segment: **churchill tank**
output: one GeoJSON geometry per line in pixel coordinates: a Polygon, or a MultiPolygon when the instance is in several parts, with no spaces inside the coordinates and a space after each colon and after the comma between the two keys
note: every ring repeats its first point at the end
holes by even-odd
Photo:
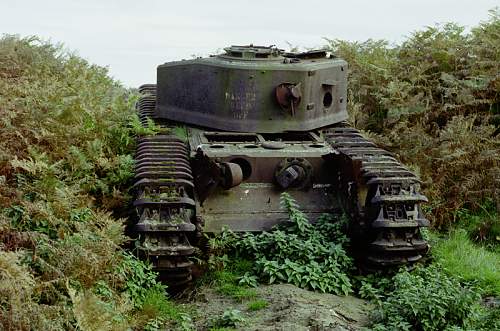
{"type": "Polygon", "coordinates": [[[348,63],[322,50],[302,52],[286,52],[276,47],[247,45],[226,47],[223,53],[208,57],[164,63],[157,67],[157,83],[140,85],[137,109],[142,125],[148,127],[153,123],[160,128],[156,134],[137,138],[134,207],[137,213],[133,228],[139,238],[141,255],[152,263],[161,280],[172,287],[182,287],[192,280],[192,258],[202,233],[219,233],[224,227],[236,232],[257,232],[270,230],[276,224],[288,221],[288,215],[280,207],[280,194],[286,191],[295,199],[313,223],[322,213],[345,213],[349,220],[348,229],[353,253],[359,263],[373,270],[415,263],[425,255],[429,247],[419,231],[429,225],[421,210],[421,204],[428,200],[420,192],[420,180],[389,152],[379,147],[347,123],[347,83],[348,63]]]}

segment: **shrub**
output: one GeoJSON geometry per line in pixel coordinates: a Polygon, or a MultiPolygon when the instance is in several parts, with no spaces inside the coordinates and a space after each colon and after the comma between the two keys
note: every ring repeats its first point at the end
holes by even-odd
{"type": "Polygon", "coordinates": [[[479,294],[470,288],[462,287],[458,280],[443,273],[440,266],[431,266],[427,268],[417,268],[414,272],[403,271],[395,275],[393,279],[393,290],[380,304],[373,327],[374,330],[455,330],[463,328],[468,330],[477,322],[481,309],[478,304],[479,294]]]}
{"type": "Polygon", "coordinates": [[[458,221],[458,227],[466,230],[470,237],[474,242],[479,243],[493,251],[500,243],[500,216],[499,211],[497,211],[492,199],[487,199],[485,203],[479,206],[479,210],[475,212],[472,212],[466,209],[458,210],[456,213],[456,217],[458,221]]]}
{"type": "Polygon", "coordinates": [[[406,163],[411,165],[422,177],[424,190],[430,201],[431,216],[435,226],[446,226],[453,221],[456,211],[466,208],[477,211],[485,199],[494,197],[496,207],[500,206],[498,187],[500,176],[499,150],[500,116],[500,80],[498,74],[498,64],[500,60],[500,12],[496,9],[490,12],[490,19],[466,33],[462,27],[452,23],[430,27],[414,33],[400,45],[390,45],[387,41],[371,40],[362,43],[337,40],[329,40],[330,49],[349,63],[348,104],[351,122],[359,128],[364,130],[381,145],[394,152],[406,163]]]}
{"type": "Polygon", "coordinates": [[[344,247],[348,240],[342,230],[346,220],[330,215],[322,215],[315,224],[311,224],[288,193],[283,193],[281,199],[282,207],[289,213],[289,222],[283,223],[272,231],[259,234],[246,234],[237,240],[234,240],[233,244],[240,257],[255,260],[255,272],[258,277],[271,284],[277,282],[290,283],[300,287],[319,291],[346,295],[351,292],[351,283],[347,274],[352,266],[352,261],[348,256],[344,247]]]}
{"type": "Polygon", "coordinates": [[[21,38],[4,34],[0,39],[0,108],[2,112],[0,123],[0,225],[1,248],[0,289],[3,293],[0,308],[0,328],[22,330],[72,329],[76,326],[89,329],[123,329],[134,325],[133,312],[139,309],[146,297],[142,290],[158,286],[151,282],[155,277],[150,268],[122,252],[121,245],[127,240],[123,231],[123,221],[112,216],[112,210],[128,206],[128,189],[133,172],[133,152],[138,119],[133,108],[136,96],[108,77],[106,69],[91,64],[79,57],[64,50],[61,45],[54,45],[34,37],[21,38]]]}

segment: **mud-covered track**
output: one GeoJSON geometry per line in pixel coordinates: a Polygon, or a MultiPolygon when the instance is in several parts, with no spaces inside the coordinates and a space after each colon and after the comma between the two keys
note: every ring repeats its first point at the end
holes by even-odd
{"type": "MultiPolygon", "coordinates": [[[[184,141],[171,134],[161,134],[152,136],[138,138],[135,159],[136,164],[135,171],[136,182],[134,186],[136,197],[134,204],[139,216],[139,220],[133,228],[140,238],[140,252],[143,257],[153,263],[155,270],[159,273],[160,279],[173,289],[184,285],[191,280],[191,268],[193,263],[189,259],[193,254],[195,249],[190,243],[188,238],[195,232],[196,228],[193,222],[195,215],[194,186],[189,159],[189,149],[184,141]]],[[[156,86],[151,84],[141,86],[139,90],[142,95],[137,104],[138,113],[143,126],[147,126],[149,119],[153,120],[156,98],[156,86]]]]}
{"type": "Polygon", "coordinates": [[[350,231],[359,258],[363,260],[368,266],[378,268],[415,262],[421,259],[428,249],[428,245],[420,233],[420,228],[429,226],[429,222],[424,217],[420,207],[420,203],[427,202],[427,198],[419,193],[420,181],[414,174],[396,160],[394,156],[363,137],[358,130],[344,126],[338,126],[324,131],[324,137],[337,152],[327,157],[335,169],[333,177],[345,209],[349,214],[351,221],[350,231]]]}

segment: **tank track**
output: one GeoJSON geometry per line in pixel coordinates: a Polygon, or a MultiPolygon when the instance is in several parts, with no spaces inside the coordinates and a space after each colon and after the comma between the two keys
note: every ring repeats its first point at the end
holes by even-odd
{"type": "Polygon", "coordinates": [[[423,215],[420,204],[427,201],[426,197],[419,193],[420,181],[415,175],[400,163],[387,151],[377,147],[374,143],[362,137],[358,130],[342,124],[323,131],[324,138],[337,152],[330,158],[335,166],[334,181],[340,193],[340,199],[344,209],[348,213],[351,220],[349,230],[352,239],[353,249],[361,263],[369,269],[377,269],[416,262],[422,258],[428,250],[429,246],[420,233],[420,228],[429,226],[429,222],[423,215]]]}
{"type": "MultiPolygon", "coordinates": [[[[134,187],[136,194],[134,205],[138,214],[138,220],[134,227],[134,231],[139,235],[140,241],[139,250],[141,257],[150,261],[159,275],[159,279],[168,285],[171,290],[184,286],[192,280],[191,269],[193,264],[189,259],[196,249],[190,244],[189,239],[196,230],[195,221],[195,210],[194,187],[189,158],[189,148],[183,140],[171,134],[161,134],[138,138],[135,159],[135,182],[134,187]]],[[[137,104],[137,108],[142,125],[147,128],[149,118],[154,120],[153,115],[156,103],[156,85],[152,84],[140,86],[139,91],[142,95],[137,104]]],[[[169,131],[164,125],[162,131],[169,131]]]]}

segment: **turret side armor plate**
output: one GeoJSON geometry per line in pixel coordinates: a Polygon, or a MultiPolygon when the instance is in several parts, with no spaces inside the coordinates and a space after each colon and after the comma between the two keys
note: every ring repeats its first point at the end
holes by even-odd
{"type": "Polygon", "coordinates": [[[269,133],[288,131],[307,131],[341,122],[347,119],[346,103],[347,63],[343,60],[330,57],[324,52],[311,52],[300,54],[284,54],[280,50],[245,46],[226,48],[226,54],[212,57],[166,63],[158,67],[157,74],[158,87],[156,117],[220,130],[269,133]]]}

